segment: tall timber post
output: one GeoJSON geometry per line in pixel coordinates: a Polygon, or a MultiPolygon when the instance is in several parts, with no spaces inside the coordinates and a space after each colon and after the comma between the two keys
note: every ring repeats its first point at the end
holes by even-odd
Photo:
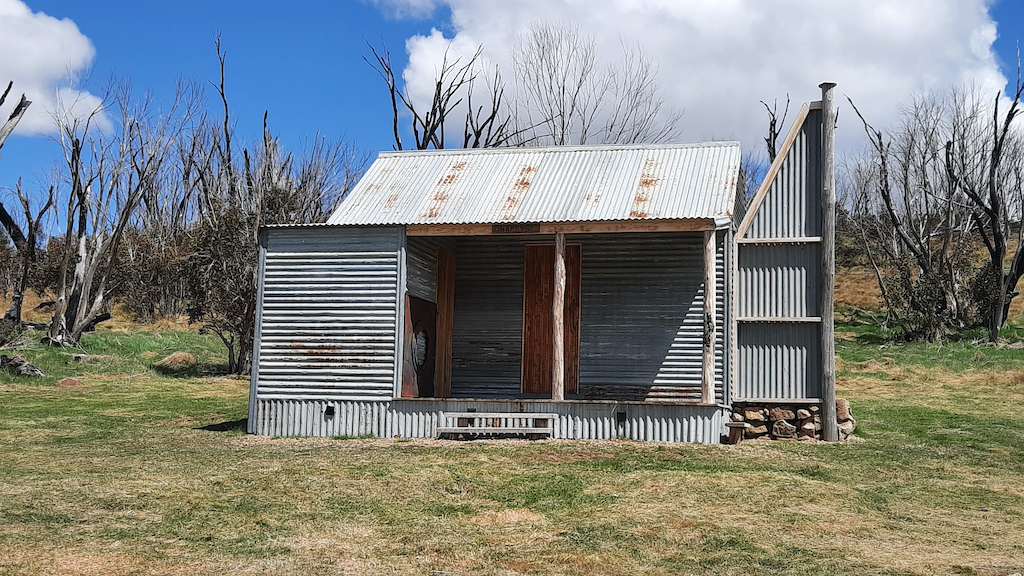
{"type": "Polygon", "coordinates": [[[822,392],[822,439],[831,442],[839,441],[837,420],[836,397],[834,314],[836,204],[834,162],[834,137],[835,123],[833,91],[836,84],[827,82],[820,85],[822,92],[822,169],[821,174],[822,246],[821,295],[820,299],[821,313],[822,392]]]}

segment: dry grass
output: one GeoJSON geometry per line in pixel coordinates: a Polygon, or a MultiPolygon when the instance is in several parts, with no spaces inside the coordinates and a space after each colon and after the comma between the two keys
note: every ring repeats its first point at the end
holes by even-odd
{"type": "Polygon", "coordinates": [[[852,268],[841,268],[836,271],[835,284],[835,305],[840,308],[854,308],[873,311],[880,310],[883,306],[876,278],[873,271],[868,267],[854,267],[852,268]]]}
{"type": "MultiPolygon", "coordinates": [[[[245,415],[247,384],[244,379],[170,376],[153,373],[81,374],[82,387],[23,381],[0,383],[0,575],[17,574],[585,574],[976,574],[1004,576],[1024,570],[1024,490],[1020,481],[1024,470],[1024,365],[994,367],[963,352],[942,366],[907,361],[907,350],[846,343],[842,352],[840,393],[851,400],[861,442],[844,444],[769,442],[724,446],[673,445],[622,441],[455,441],[252,437],[211,426],[240,420],[245,415]]],[[[69,370],[100,369],[100,365],[71,364],[69,370]]],[[[985,354],[1015,355],[1017,351],[985,349],[985,354]]]]}
{"type": "Polygon", "coordinates": [[[196,358],[191,354],[187,352],[175,352],[155,363],[154,367],[178,370],[190,367],[196,364],[196,358]]]}
{"type": "MultiPolygon", "coordinates": [[[[187,315],[167,318],[157,318],[150,322],[137,322],[121,305],[114,305],[111,311],[112,318],[98,325],[103,329],[123,334],[142,332],[169,332],[192,331],[197,327],[189,323],[187,315]]],[[[41,297],[34,293],[30,292],[25,295],[23,307],[23,320],[28,322],[41,323],[48,323],[52,316],[52,309],[46,307],[44,303],[53,301],[52,295],[45,294],[41,297]]],[[[0,314],[10,306],[10,298],[0,293],[0,314]]]]}

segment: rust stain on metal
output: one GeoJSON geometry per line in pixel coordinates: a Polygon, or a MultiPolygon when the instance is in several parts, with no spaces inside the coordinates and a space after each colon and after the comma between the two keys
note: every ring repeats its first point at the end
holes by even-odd
{"type": "Polygon", "coordinates": [[[648,158],[645,162],[642,170],[639,183],[635,197],[631,208],[630,217],[635,218],[645,218],[649,216],[648,208],[648,204],[652,198],[651,189],[660,181],[655,172],[656,168],[661,164],[655,158],[648,158]]]}
{"type": "Polygon", "coordinates": [[[523,194],[528,190],[532,182],[533,175],[537,172],[537,166],[525,165],[521,169],[513,185],[512,190],[507,196],[501,211],[501,219],[506,221],[514,219],[521,203],[523,194]]]}
{"type": "Polygon", "coordinates": [[[429,206],[425,215],[426,218],[437,218],[450,195],[449,192],[451,187],[457,180],[467,165],[466,161],[460,161],[451,165],[449,171],[441,177],[438,181],[429,206]]]}
{"type": "Polygon", "coordinates": [[[296,350],[297,357],[289,359],[293,362],[300,362],[333,363],[337,361],[337,356],[342,355],[343,351],[336,348],[331,345],[324,344],[316,345],[311,345],[298,342],[289,344],[290,347],[296,350]]]}

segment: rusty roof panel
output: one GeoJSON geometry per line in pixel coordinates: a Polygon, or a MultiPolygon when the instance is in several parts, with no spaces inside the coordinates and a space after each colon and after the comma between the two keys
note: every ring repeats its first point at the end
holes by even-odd
{"type": "Polygon", "coordinates": [[[735,198],[741,152],[737,142],[713,142],[694,144],[523,148],[391,152],[381,153],[370,169],[329,218],[328,224],[385,225],[527,223],[619,220],[702,219],[728,220],[735,198]]]}

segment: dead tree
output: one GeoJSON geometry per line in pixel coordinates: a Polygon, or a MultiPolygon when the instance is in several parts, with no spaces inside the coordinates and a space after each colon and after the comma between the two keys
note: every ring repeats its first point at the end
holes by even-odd
{"type": "Polygon", "coordinates": [[[33,214],[30,199],[23,191],[21,179],[19,179],[16,186],[15,194],[21,206],[24,228],[20,225],[0,202],[0,223],[13,243],[20,261],[19,280],[13,290],[10,306],[3,316],[3,320],[20,325],[22,320],[22,308],[32,268],[36,261],[40,223],[53,206],[55,187],[50,185],[44,205],[33,214]]]}
{"type": "Polygon", "coordinates": [[[968,93],[956,99],[955,116],[950,138],[945,145],[945,168],[952,187],[966,195],[967,204],[974,215],[975,229],[988,254],[988,298],[981,304],[987,309],[986,320],[989,340],[995,342],[1006,320],[1012,301],[1018,294],[1016,288],[1024,270],[1024,232],[1021,228],[1024,209],[1024,139],[1016,122],[1022,111],[1020,105],[1024,89],[1018,56],[1018,73],[1013,97],[1005,114],[1000,111],[1001,94],[996,95],[990,108],[982,105],[968,93]],[[1004,263],[1008,254],[1013,225],[1017,226],[1017,244],[1008,269],[1004,263]],[[986,113],[990,113],[990,121],[985,120],[986,113]]]}
{"type": "MultiPolygon", "coordinates": [[[[50,207],[52,202],[52,187],[49,200],[33,219],[28,200],[22,191],[20,178],[16,187],[16,195],[22,206],[25,219],[24,231],[0,202],[0,225],[13,243],[21,261],[21,267],[18,285],[14,287],[11,304],[2,319],[16,327],[15,332],[20,332],[21,324],[21,311],[31,265],[35,258],[36,237],[38,229],[38,222],[50,207]]],[[[0,127],[0,148],[2,148],[7,138],[13,131],[24,115],[31,103],[23,93],[8,117],[0,127]]],[[[0,96],[0,107],[4,104],[13,86],[12,80],[0,96]]]]}
{"type": "Polygon", "coordinates": [[[399,86],[391,61],[390,54],[384,46],[379,53],[373,46],[368,44],[375,61],[364,58],[382,77],[388,87],[392,110],[392,127],[396,150],[404,150],[400,127],[400,119],[406,113],[410,114],[415,150],[444,149],[446,124],[465,99],[468,103],[463,142],[463,146],[482,147],[503,145],[508,139],[507,130],[510,121],[502,113],[503,87],[496,72],[494,83],[488,84],[490,100],[486,107],[478,106],[475,110],[471,101],[473,90],[480,72],[481,47],[464,63],[460,57],[450,61],[447,48],[434,78],[432,98],[428,106],[421,106],[414,102],[406,87],[399,86]]]}
{"type": "Polygon", "coordinates": [[[938,97],[918,97],[904,112],[900,123],[887,133],[872,127],[851,101],[851,105],[861,120],[870,144],[870,155],[852,169],[856,183],[853,218],[867,255],[875,269],[891,320],[897,322],[906,338],[934,341],[949,332],[963,329],[972,323],[971,284],[975,274],[970,260],[972,215],[964,206],[962,193],[949,182],[943,160],[943,146],[948,132],[951,107],[949,101],[938,97]]]}
{"type": "Polygon", "coordinates": [[[120,245],[134,213],[149,190],[156,185],[178,135],[193,112],[195,102],[184,102],[180,90],[167,113],[159,113],[148,97],[135,101],[128,86],[122,85],[110,88],[104,102],[85,115],[72,114],[73,103],[62,102],[54,117],[58,130],[58,141],[64,153],[64,167],[67,189],[64,201],[64,250],[54,312],[48,331],[47,342],[56,345],[77,346],[82,335],[108,316],[110,283],[120,245]],[[109,106],[118,112],[116,131],[108,136],[96,127],[97,119],[109,106]]]}
{"type": "Polygon", "coordinates": [[[229,372],[245,374],[251,369],[253,337],[255,329],[258,270],[258,233],[263,225],[322,222],[336,203],[354,185],[367,158],[353,147],[342,143],[332,144],[317,136],[301,158],[284,151],[268,127],[268,113],[263,114],[263,136],[254,147],[234,146],[225,78],[226,55],[217,41],[217,52],[220,65],[220,82],[215,84],[222,108],[223,118],[202,118],[182,140],[178,148],[184,194],[195,199],[196,218],[188,230],[190,254],[183,263],[183,273],[186,279],[186,309],[191,321],[202,324],[203,330],[217,335],[227,350],[229,372]]]}
{"type": "MultiPolygon", "coordinates": [[[[21,97],[9,116],[0,127],[0,149],[2,147],[7,138],[13,131],[24,115],[31,103],[23,93],[21,97]]],[[[0,106],[3,105],[13,86],[13,81],[10,81],[6,89],[0,97],[0,106]]]]}
{"type": "Polygon", "coordinates": [[[771,108],[762,99],[761,103],[765,106],[769,120],[768,132],[764,140],[765,140],[769,163],[774,162],[777,155],[777,141],[781,131],[781,127],[784,126],[790,103],[790,98],[787,93],[786,100],[786,104],[781,119],[778,115],[778,101],[775,100],[771,108]]]}
{"type": "Polygon", "coordinates": [[[681,112],[665,109],[656,67],[639,47],[623,46],[623,59],[618,65],[600,66],[595,39],[581,33],[579,26],[566,23],[556,24],[535,23],[521,36],[512,53],[517,100],[515,106],[517,145],[562,145],[595,143],[615,144],[664,142],[676,137],[681,112]]]}

